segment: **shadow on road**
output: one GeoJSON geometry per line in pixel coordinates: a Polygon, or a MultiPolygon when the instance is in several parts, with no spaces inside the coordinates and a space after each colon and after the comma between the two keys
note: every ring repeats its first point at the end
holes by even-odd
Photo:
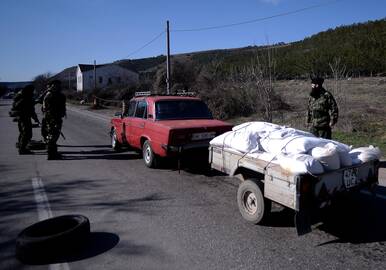
{"type": "Polygon", "coordinates": [[[96,149],[98,150],[80,151],[59,151],[62,155],[62,160],[85,160],[90,159],[99,160],[103,159],[108,160],[134,160],[142,158],[138,153],[134,152],[116,152],[111,149],[96,149]]]}
{"type": "Polygon", "coordinates": [[[58,147],[71,148],[88,148],[86,147],[93,148],[109,148],[112,146],[110,145],[58,145],[58,147]]]}
{"type": "MultiPolygon", "coordinates": [[[[313,218],[314,230],[319,230],[334,236],[338,239],[320,244],[324,245],[336,243],[347,243],[356,244],[378,242],[382,242],[386,241],[386,187],[378,186],[376,190],[376,194],[372,195],[368,192],[352,194],[347,194],[334,203],[330,206],[317,212],[313,218]]],[[[268,218],[262,226],[271,227],[294,227],[294,219],[295,211],[284,208],[277,211],[272,212],[268,218]]]]}
{"type": "Polygon", "coordinates": [[[357,194],[354,196],[345,196],[343,200],[340,201],[325,212],[322,219],[323,223],[317,227],[319,229],[337,237],[338,239],[321,244],[322,245],[333,243],[350,243],[355,244],[377,242],[381,242],[386,241],[386,187],[379,186],[376,191],[376,195],[361,194],[357,194]]]}
{"type": "Polygon", "coordinates": [[[84,247],[78,248],[74,246],[74,250],[66,252],[50,258],[44,255],[40,258],[36,258],[32,261],[21,261],[25,264],[32,265],[42,265],[53,264],[78,261],[94,257],[104,253],[112,249],[119,243],[120,239],[118,235],[112,233],[102,232],[91,232],[88,240],[84,247]]]}
{"type": "Polygon", "coordinates": [[[272,227],[294,227],[294,221],[295,211],[291,209],[283,207],[283,209],[278,211],[272,212],[270,214],[267,220],[262,224],[263,226],[272,227]]]}

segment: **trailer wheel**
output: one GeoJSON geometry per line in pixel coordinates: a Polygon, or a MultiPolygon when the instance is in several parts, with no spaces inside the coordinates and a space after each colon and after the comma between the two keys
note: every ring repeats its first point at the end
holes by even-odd
{"type": "Polygon", "coordinates": [[[244,219],[254,224],[263,223],[271,210],[271,201],[263,196],[264,187],[262,182],[258,180],[252,179],[244,181],[240,184],[238,189],[237,196],[238,207],[241,214],[244,219]]]}
{"type": "Polygon", "coordinates": [[[157,158],[151,147],[149,140],[146,140],[144,143],[142,148],[143,158],[145,165],[150,168],[155,168],[157,164],[157,158]]]}
{"type": "Polygon", "coordinates": [[[118,151],[121,150],[121,146],[122,146],[120,142],[118,141],[117,136],[115,129],[112,129],[111,134],[111,146],[114,151],[118,151]]]}

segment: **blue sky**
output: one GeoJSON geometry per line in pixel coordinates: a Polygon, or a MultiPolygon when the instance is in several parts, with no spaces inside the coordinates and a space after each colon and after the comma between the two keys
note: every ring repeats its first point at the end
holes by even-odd
{"type": "Polygon", "coordinates": [[[232,48],[271,43],[297,41],[327,29],[349,24],[385,18],[386,0],[342,0],[338,1],[320,0],[241,0],[235,1],[213,0],[158,0],[0,0],[0,81],[17,81],[30,80],[40,74],[48,72],[55,73],[79,63],[92,63],[94,59],[99,63],[110,62],[128,57],[132,59],[155,56],[166,53],[165,35],[163,35],[148,46],[134,54],[131,54],[165,30],[166,20],[170,20],[172,54],[220,48],[232,48]],[[237,23],[294,11],[321,4],[322,6],[293,14],[247,24],[204,31],[182,32],[174,32],[175,30],[192,29],[237,23]]]}

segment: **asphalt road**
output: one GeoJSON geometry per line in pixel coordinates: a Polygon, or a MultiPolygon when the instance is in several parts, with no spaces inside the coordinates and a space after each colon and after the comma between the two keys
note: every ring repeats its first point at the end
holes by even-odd
{"type": "MultiPolygon", "coordinates": [[[[165,164],[162,169],[148,169],[138,154],[130,151],[115,154],[109,147],[108,117],[70,109],[62,127],[67,140],[59,139],[59,150],[65,155],[63,160],[47,161],[44,151],[38,151],[33,155],[18,156],[15,146],[17,135],[17,126],[8,116],[10,101],[0,100],[0,174],[0,269],[310,269],[384,269],[386,260],[386,187],[378,187],[377,196],[371,196],[367,191],[347,198],[331,211],[324,213],[324,217],[313,226],[313,232],[301,237],[297,237],[293,223],[292,212],[275,206],[270,219],[265,226],[257,226],[246,223],[239,214],[236,202],[236,197],[238,182],[220,174],[195,169],[186,164],[186,168],[179,173],[174,164],[165,164]],[[90,218],[92,235],[88,249],[65,260],[53,262],[49,265],[25,265],[16,260],[14,254],[15,238],[23,228],[38,221],[46,216],[64,214],[82,214],[90,218]],[[38,198],[46,197],[46,204],[42,205],[38,198]],[[37,191],[36,182],[40,185],[37,191]]],[[[34,128],[34,139],[39,140],[39,130],[34,128]]]]}

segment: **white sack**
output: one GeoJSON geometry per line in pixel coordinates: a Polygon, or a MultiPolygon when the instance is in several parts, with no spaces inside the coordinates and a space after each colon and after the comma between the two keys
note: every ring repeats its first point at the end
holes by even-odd
{"type": "Polygon", "coordinates": [[[249,122],[233,127],[232,131],[227,132],[221,135],[216,137],[210,141],[210,144],[223,147],[231,148],[244,153],[254,153],[262,150],[259,144],[260,138],[263,136],[267,136],[271,131],[281,129],[281,126],[269,123],[261,122],[249,122]]]}
{"type": "Polygon", "coordinates": [[[304,135],[290,134],[292,135],[282,138],[274,138],[276,135],[274,134],[273,138],[271,136],[261,139],[260,143],[262,147],[265,151],[277,154],[281,153],[290,154],[297,154],[306,153],[314,147],[322,146],[329,142],[326,140],[314,137],[312,134],[304,132],[304,135]]]}
{"type": "Polygon", "coordinates": [[[294,174],[299,174],[310,173],[315,175],[320,174],[322,174],[324,171],[322,164],[317,160],[312,157],[312,156],[304,154],[296,154],[292,155],[279,155],[278,158],[278,162],[283,169],[288,171],[294,174]]]}
{"type": "Polygon", "coordinates": [[[337,149],[339,157],[341,167],[345,167],[352,166],[353,162],[348,150],[344,149],[344,148],[337,146],[337,149]]]}
{"type": "Polygon", "coordinates": [[[312,157],[319,161],[323,166],[326,171],[330,171],[335,170],[340,168],[340,161],[339,154],[337,148],[339,147],[331,143],[329,143],[321,147],[316,147],[311,150],[311,153],[312,157]]]}
{"type": "Polygon", "coordinates": [[[370,161],[373,160],[380,159],[382,155],[382,154],[379,148],[371,145],[368,147],[361,147],[351,150],[349,153],[353,162],[353,164],[357,164],[370,161]]]}
{"type": "Polygon", "coordinates": [[[229,131],[221,135],[214,138],[210,141],[210,145],[214,145],[222,147],[231,148],[244,153],[249,152],[257,148],[258,150],[258,138],[255,134],[244,128],[237,131],[229,131]]]}

